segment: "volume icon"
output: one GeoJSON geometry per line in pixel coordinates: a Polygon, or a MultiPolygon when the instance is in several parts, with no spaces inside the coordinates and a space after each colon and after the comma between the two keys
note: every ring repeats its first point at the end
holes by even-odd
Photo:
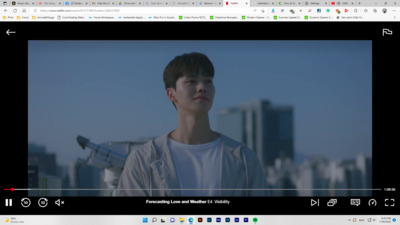
{"type": "Polygon", "coordinates": [[[5,206],[8,207],[12,207],[12,199],[5,199],[5,206]]]}

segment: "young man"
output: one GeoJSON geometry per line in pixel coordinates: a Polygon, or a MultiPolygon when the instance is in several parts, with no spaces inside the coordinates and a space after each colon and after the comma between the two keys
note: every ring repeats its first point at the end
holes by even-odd
{"type": "Polygon", "coordinates": [[[244,145],[210,129],[208,113],[212,106],[216,89],[213,84],[214,68],[208,57],[200,53],[190,53],[175,57],[167,66],[164,71],[164,80],[167,96],[176,108],[178,117],[178,125],[176,129],[145,144],[129,155],[120,179],[117,194],[124,196],[267,196],[265,174],[255,154],[244,145]]]}

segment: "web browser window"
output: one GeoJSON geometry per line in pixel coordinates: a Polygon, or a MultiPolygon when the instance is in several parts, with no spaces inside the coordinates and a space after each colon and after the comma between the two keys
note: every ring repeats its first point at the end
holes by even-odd
{"type": "Polygon", "coordinates": [[[195,1],[34,1],[2,1],[0,5],[0,46],[2,54],[4,139],[3,160],[1,166],[0,223],[49,224],[251,224],[398,224],[399,208],[396,148],[396,81],[399,46],[399,1],[221,1],[217,0],[195,1]]]}

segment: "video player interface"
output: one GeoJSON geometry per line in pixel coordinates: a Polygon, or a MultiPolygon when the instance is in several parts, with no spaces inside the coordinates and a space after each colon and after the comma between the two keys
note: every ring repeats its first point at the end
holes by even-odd
{"type": "MultiPolygon", "coordinates": [[[[3,109],[5,122],[3,161],[1,165],[1,223],[50,224],[293,224],[397,224],[399,215],[396,147],[396,82],[399,41],[398,23],[392,18],[361,22],[312,22],[309,18],[306,22],[248,21],[249,15],[243,13],[246,21],[192,22],[183,18],[173,22],[115,22],[110,21],[76,22],[23,21],[17,17],[22,5],[9,2],[0,9],[6,18],[0,24],[0,46],[5,57],[1,64],[4,70],[3,109]],[[11,22],[12,6],[16,8],[15,21],[11,22]]],[[[232,1],[213,7],[179,7],[188,10],[235,10],[261,14],[261,1],[248,2],[247,8],[233,7],[232,1]]],[[[331,2],[319,6],[309,3],[294,8],[294,13],[319,13],[311,7],[331,8],[340,21],[345,11],[335,12],[331,2]]],[[[367,7],[387,7],[387,14],[397,18],[395,2],[388,2],[386,6],[372,5],[367,7]]],[[[126,10],[163,10],[154,6],[130,8],[121,1],[126,10]]],[[[29,10],[44,10],[45,3],[36,2],[29,10]]],[[[264,15],[279,18],[279,2],[274,2],[274,15],[264,15]]],[[[81,7],[60,2],[62,7],[81,7]]],[[[264,8],[264,12],[272,13],[272,8],[264,8]]],[[[101,7],[97,1],[93,9],[101,7]]]]}

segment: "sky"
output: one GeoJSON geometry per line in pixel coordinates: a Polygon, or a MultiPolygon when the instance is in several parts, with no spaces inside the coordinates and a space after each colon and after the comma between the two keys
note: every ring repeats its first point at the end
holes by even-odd
{"type": "Polygon", "coordinates": [[[175,129],[177,124],[176,110],[167,98],[162,77],[164,68],[175,56],[191,52],[200,52],[206,54],[213,63],[215,70],[214,84],[216,91],[213,107],[209,113],[211,128],[217,132],[217,113],[219,109],[236,106],[242,102],[264,99],[270,101],[274,105],[289,105],[294,107],[294,151],[305,155],[320,155],[333,159],[353,158],[359,154],[372,155],[372,41],[203,41],[29,41],[28,54],[28,142],[46,146],[47,152],[57,153],[57,163],[65,165],[79,158],[85,158],[90,153],[82,150],[77,143],[76,136],[81,135],[98,144],[110,141],[132,141],[144,137],[156,137],[175,129]]]}

